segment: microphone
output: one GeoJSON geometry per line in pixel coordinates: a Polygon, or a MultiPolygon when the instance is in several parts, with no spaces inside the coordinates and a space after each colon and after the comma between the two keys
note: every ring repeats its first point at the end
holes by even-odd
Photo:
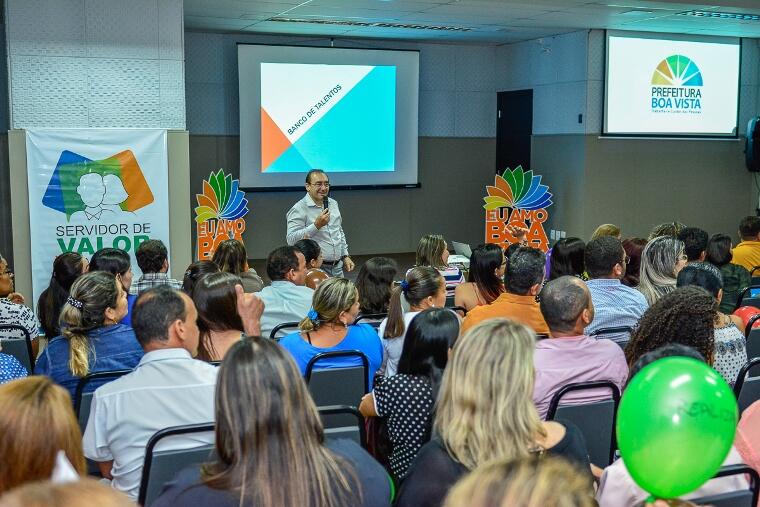
{"type": "Polygon", "coordinates": [[[329,197],[327,196],[326,195],[323,199],[323,209],[327,210],[329,206],[329,197]]]}

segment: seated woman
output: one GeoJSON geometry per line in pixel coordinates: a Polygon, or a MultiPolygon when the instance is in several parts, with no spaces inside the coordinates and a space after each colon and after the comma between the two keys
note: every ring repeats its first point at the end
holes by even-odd
{"type": "Polygon", "coordinates": [[[196,358],[205,361],[218,361],[222,360],[230,347],[240,340],[244,333],[243,323],[238,313],[237,304],[236,284],[241,284],[241,279],[233,274],[221,272],[209,274],[199,279],[193,292],[193,299],[198,314],[199,344],[196,358]]]}
{"type": "Polygon", "coordinates": [[[387,313],[394,281],[398,273],[398,266],[394,260],[386,257],[372,257],[362,265],[357,274],[356,285],[359,294],[360,306],[360,315],[366,315],[387,313]]]}
{"type": "Polygon", "coordinates": [[[428,308],[444,307],[446,299],[446,289],[443,277],[438,271],[430,267],[415,267],[410,270],[400,285],[393,289],[387,318],[382,321],[376,333],[382,338],[383,356],[383,372],[386,377],[395,375],[400,357],[404,346],[406,331],[412,319],[420,312],[428,308]]]}
{"type": "Polygon", "coordinates": [[[613,224],[600,224],[595,230],[592,234],[591,240],[604,236],[612,236],[621,239],[621,228],[613,224]]]}
{"type": "Polygon", "coordinates": [[[626,271],[625,275],[621,280],[622,284],[634,288],[638,287],[640,278],[640,271],[642,252],[647,243],[647,239],[632,237],[634,238],[628,238],[622,241],[623,248],[629,260],[626,264],[626,271]]]}
{"type": "Polygon", "coordinates": [[[685,247],[684,242],[666,234],[650,240],[643,249],[641,259],[639,284],[638,289],[645,297],[650,307],[662,296],[676,289],[676,278],[681,269],[687,264],[687,257],[685,253],[685,247]]]}
{"type": "Polygon", "coordinates": [[[587,450],[582,434],[573,424],[556,421],[542,422],[532,401],[535,373],[533,365],[535,334],[530,328],[506,319],[490,319],[472,328],[458,340],[443,376],[434,422],[434,438],[422,447],[400,491],[396,507],[429,507],[441,505],[449,489],[465,474],[488,462],[545,454],[563,456],[587,473],[591,488],[591,476],[587,450]]]}
{"type": "Polygon", "coordinates": [[[723,296],[719,308],[721,312],[730,314],[734,311],[740,294],[745,288],[750,286],[751,282],[751,277],[749,271],[744,267],[731,262],[733,257],[732,250],[733,247],[731,237],[724,234],[715,234],[708,241],[705,260],[714,265],[720,270],[723,284],[723,296]]]}
{"type": "Polygon", "coordinates": [[[429,440],[432,427],[432,413],[449,352],[459,335],[459,319],[453,311],[441,308],[430,308],[420,313],[411,321],[404,344],[396,375],[377,382],[373,391],[362,399],[360,410],[365,417],[377,416],[387,418],[389,436],[392,446],[390,461],[391,469],[397,482],[403,480],[420,447],[429,440]]]}
{"type": "MultiPolygon", "coordinates": [[[[738,316],[730,315],[717,311],[716,319],[714,323],[714,339],[713,366],[729,384],[733,385],[742,366],[747,362],[746,339],[742,331],[744,322],[738,316]]],[[[719,270],[714,265],[704,262],[692,262],[682,269],[677,278],[677,287],[694,286],[703,288],[715,298],[717,306],[723,297],[722,282],[719,270]]]]}
{"type": "Polygon", "coordinates": [[[454,305],[463,307],[468,311],[478,306],[489,304],[505,291],[503,279],[507,261],[503,251],[499,245],[489,243],[478,247],[473,250],[470,259],[470,266],[467,282],[459,285],[455,288],[455,296],[454,305]]]}
{"type": "MultiPolygon", "coordinates": [[[[300,331],[287,335],[280,340],[279,344],[293,356],[302,374],[306,375],[306,368],[311,358],[322,352],[348,350],[358,350],[365,354],[369,362],[368,380],[370,385],[383,359],[383,352],[379,337],[371,326],[364,324],[353,325],[359,310],[357,290],[351,281],[341,278],[329,278],[318,287],[313,296],[313,308],[300,324],[300,331]]],[[[361,360],[356,357],[337,357],[319,361],[315,369],[336,368],[361,365],[361,360]]]]}
{"type": "Polygon", "coordinates": [[[0,442],[0,456],[3,464],[0,476],[0,496],[10,490],[27,482],[50,479],[58,462],[72,467],[77,474],[84,475],[86,470],[82,446],[82,437],[70,398],[65,389],[54,384],[48,377],[33,376],[4,384],[0,388],[0,433],[4,436],[0,442]],[[44,430],[44,437],[39,433],[44,430]]]}
{"type": "Polygon", "coordinates": [[[219,370],[216,394],[216,460],[201,467],[192,467],[180,473],[153,503],[152,507],[240,506],[279,507],[321,506],[330,507],[377,507],[390,505],[390,483],[384,469],[356,444],[347,440],[326,440],[320,417],[294,362],[276,343],[261,337],[245,338],[230,349],[219,370]]]}
{"type": "Polygon", "coordinates": [[[92,478],[81,478],[75,482],[37,481],[29,483],[17,488],[3,496],[0,502],[0,507],[132,507],[136,506],[127,496],[105,484],[92,478]]]}
{"type": "Polygon", "coordinates": [[[54,260],[52,274],[49,286],[41,294],[38,301],[37,312],[42,330],[48,341],[61,334],[59,318],[63,307],[68,297],[72,285],[80,276],[88,271],[89,265],[88,260],[76,252],[69,252],[58,255],[54,260]]]}
{"type": "Polygon", "coordinates": [[[293,246],[303,254],[305,259],[307,272],[305,286],[315,290],[322,281],[326,280],[329,276],[326,272],[320,269],[323,262],[323,258],[321,249],[316,241],[309,239],[303,239],[296,242],[293,246]]]}
{"type": "Polygon", "coordinates": [[[189,265],[184,275],[183,280],[182,289],[186,294],[192,298],[193,294],[193,288],[200,278],[208,274],[220,272],[219,268],[213,261],[207,260],[200,260],[189,265]]]}
{"type": "MultiPolygon", "coordinates": [[[[0,352],[0,385],[16,379],[26,377],[29,373],[23,365],[13,356],[0,352]]],[[[0,351],[2,351],[2,345],[0,342],[0,351]]]]}
{"type": "MultiPolygon", "coordinates": [[[[5,259],[0,254],[0,325],[19,325],[25,330],[33,341],[34,350],[38,345],[37,338],[39,334],[37,320],[31,308],[25,306],[25,298],[20,294],[15,292],[15,282],[14,275],[5,259]]],[[[21,376],[26,376],[26,370],[13,357],[0,354],[0,383],[21,376]]],[[[20,330],[4,330],[4,337],[24,338],[20,330]]]]}
{"type": "Polygon", "coordinates": [[[243,288],[246,293],[260,292],[264,286],[263,281],[253,268],[248,267],[247,253],[244,244],[240,241],[234,239],[230,239],[221,242],[215,251],[212,260],[222,272],[227,272],[240,277],[243,283],[243,288]]]}
{"type": "Polygon", "coordinates": [[[438,270],[444,278],[446,286],[447,296],[454,296],[456,286],[465,282],[464,276],[459,268],[448,264],[449,252],[443,236],[430,234],[422,237],[417,247],[415,266],[419,267],[424,266],[432,267],[438,270]]]}
{"type": "Polygon", "coordinates": [[[565,275],[574,276],[586,280],[584,258],[585,244],[581,239],[574,237],[560,239],[554,244],[552,251],[548,280],[553,280],[565,275]]]}
{"type": "MultiPolygon", "coordinates": [[[[143,350],[137,341],[132,328],[119,323],[127,313],[127,297],[121,283],[111,274],[100,270],[81,275],[72,286],[70,295],[61,312],[62,335],[52,339],[35,364],[35,373],[48,376],[67,389],[73,400],[78,381],[90,373],[134,368],[143,356],[143,350]]],[[[85,392],[92,392],[104,382],[90,382],[85,392]]]]}
{"type": "Polygon", "coordinates": [[[127,294],[127,315],[122,319],[121,323],[131,327],[131,311],[137,296],[129,293],[133,278],[133,273],[131,267],[131,261],[128,253],[122,250],[114,248],[105,248],[96,252],[91,258],[89,268],[92,271],[105,271],[113,274],[120,283],[127,294]]]}

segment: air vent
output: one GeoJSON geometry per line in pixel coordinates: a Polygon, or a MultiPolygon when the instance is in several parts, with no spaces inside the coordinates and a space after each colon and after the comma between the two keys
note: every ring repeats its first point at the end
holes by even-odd
{"type": "Polygon", "coordinates": [[[678,14],[680,15],[714,19],[746,21],[760,21],[760,15],[753,14],[712,11],[691,10],[689,11],[682,12],[678,14]]]}
{"type": "Polygon", "coordinates": [[[473,29],[469,27],[463,27],[439,25],[426,25],[383,22],[370,22],[350,20],[311,18],[292,18],[274,17],[267,20],[270,21],[288,23],[301,23],[363,27],[388,28],[442,31],[467,32],[473,29]]]}

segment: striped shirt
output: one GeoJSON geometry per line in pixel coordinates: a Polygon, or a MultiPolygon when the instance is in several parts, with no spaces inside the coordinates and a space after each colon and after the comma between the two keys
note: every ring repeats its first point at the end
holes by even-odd
{"type": "MultiPolygon", "coordinates": [[[[587,336],[597,330],[616,327],[628,327],[633,328],[637,327],[639,320],[648,307],[646,299],[638,290],[623,285],[619,279],[593,279],[586,282],[588,288],[590,292],[594,308],[594,320],[584,331],[587,336]]],[[[598,337],[610,339],[622,346],[626,344],[631,336],[629,332],[606,334],[598,337]]]]}

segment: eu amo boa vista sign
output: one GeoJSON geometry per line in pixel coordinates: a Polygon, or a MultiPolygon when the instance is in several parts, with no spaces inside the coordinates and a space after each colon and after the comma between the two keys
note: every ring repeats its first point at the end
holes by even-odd
{"type": "Polygon", "coordinates": [[[485,220],[485,242],[497,244],[504,248],[518,241],[508,230],[506,226],[517,226],[528,229],[527,240],[530,246],[546,252],[549,247],[548,239],[543,224],[549,217],[547,209],[552,203],[552,196],[547,185],[541,184],[541,176],[534,175],[532,170],[525,171],[519,166],[514,169],[507,168],[502,175],[495,175],[494,186],[486,186],[487,194],[484,198],[485,220]]]}
{"type": "Polygon", "coordinates": [[[197,233],[197,244],[196,251],[198,260],[210,260],[219,244],[223,241],[229,239],[235,239],[242,242],[242,234],[245,230],[246,224],[244,218],[248,213],[248,202],[243,191],[239,190],[239,179],[233,179],[230,174],[225,175],[223,169],[219,169],[216,173],[212,171],[207,180],[203,180],[203,193],[195,195],[198,206],[194,209],[197,233]]]}

